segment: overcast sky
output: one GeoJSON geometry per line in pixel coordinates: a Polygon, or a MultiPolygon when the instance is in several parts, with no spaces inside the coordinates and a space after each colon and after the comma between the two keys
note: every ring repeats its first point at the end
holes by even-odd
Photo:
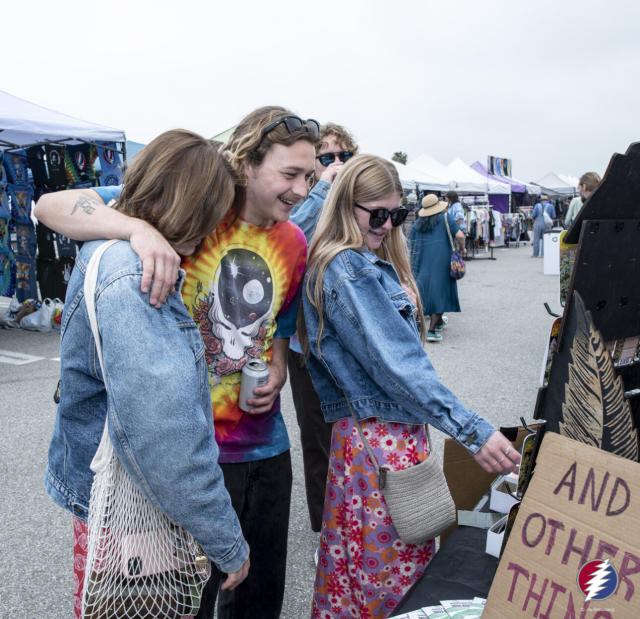
{"type": "Polygon", "coordinates": [[[300,1],[212,0],[120,0],[96,2],[34,0],[2,4],[2,55],[0,89],[58,111],[126,131],[128,139],[145,143],[166,129],[183,126],[211,137],[226,129],[251,110],[266,103],[284,105],[304,117],[344,124],[354,133],[363,151],[390,157],[397,149],[407,152],[410,160],[425,152],[446,164],[458,155],[468,163],[494,155],[513,158],[513,175],[527,181],[538,179],[549,171],[577,176],[590,169],[603,173],[613,152],[624,152],[631,142],[640,140],[640,4],[634,0],[594,2],[590,0],[495,0],[489,3],[470,0],[318,0],[312,3],[300,1]]]}

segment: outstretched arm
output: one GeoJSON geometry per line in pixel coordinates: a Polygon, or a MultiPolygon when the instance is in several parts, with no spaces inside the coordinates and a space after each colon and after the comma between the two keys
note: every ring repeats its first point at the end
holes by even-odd
{"type": "Polygon", "coordinates": [[[37,202],[34,212],[37,219],[52,229],[75,240],[82,241],[98,239],[121,239],[130,241],[132,247],[141,259],[143,270],[141,289],[145,295],[151,287],[150,304],[159,308],[172,291],[177,278],[180,258],[163,236],[152,226],[142,220],[128,216],[106,206],[99,194],[91,189],[79,189],[45,194],[37,202]]]}

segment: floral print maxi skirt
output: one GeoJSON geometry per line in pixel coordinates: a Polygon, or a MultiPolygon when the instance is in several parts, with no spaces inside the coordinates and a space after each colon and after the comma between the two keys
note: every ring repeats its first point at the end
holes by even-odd
{"type": "MultiPolygon", "coordinates": [[[[398,537],[378,485],[377,473],[366,451],[353,418],[346,418],[334,423],[333,430],[318,562],[315,582],[312,617],[323,619],[371,618],[382,619],[390,616],[402,598],[421,576],[435,551],[434,539],[419,545],[405,544],[398,537]]],[[[361,427],[380,465],[385,465],[395,470],[407,468],[425,459],[427,454],[427,436],[425,427],[385,422],[372,418],[361,422],[361,427]]]]}

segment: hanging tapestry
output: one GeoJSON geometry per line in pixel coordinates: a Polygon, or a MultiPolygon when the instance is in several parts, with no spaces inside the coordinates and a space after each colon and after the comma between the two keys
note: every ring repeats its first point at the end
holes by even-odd
{"type": "Polygon", "coordinates": [[[34,146],[26,149],[27,161],[28,165],[31,170],[33,180],[33,184],[37,187],[43,187],[49,185],[49,179],[45,163],[44,150],[42,146],[34,146]]]}
{"type": "Polygon", "coordinates": [[[37,277],[42,298],[59,298],[64,301],[65,300],[66,290],[75,262],[74,258],[64,258],[52,260],[45,260],[38,258],[37,263],[37,277]]]}
{"type": "Polygon", "coordinates": [[[68,237],[55,232],[55,239],[57,250],[58,255],[60,258],[67,257],[76,257],[76,246],[74,241],[68,237]]]}
{"type": "Polygon", "coordinates": [[[90,188],[94,187],[94,181],[92,180],[86,180],[84,181],[79,181],[73,184],[72,187],[73,189],[90,188]]]}
{"type": "Polygon", "coordinates": [[[10,222],[8,217],[0,217],[0,251],[5,251],[10,250],[10,222]]]}
{"type": "Polygon", "coordinates": [[[50,182],[51,186],[66,186],[67,182],[67,177],[64,163],[65,159],[64,153],[65,149],[63,146],[45,145],[45,150],[50,182]]]}
{"type": "Polygon", "coordinates": [[[65,167],[67,178],[69,184],[74,184],[80,181],[86,181],[94,178],[93,163],[90,157],[91,153],[91,148],[89,144],[68,145],[65,151],[65,167]]]}
{"type": "Polygon", "coordinates": [[[111,142],[107,142],[97,148],[101,169],[100,186],[115,186],[122,184],[122,161],[119,153],[117,152],[115,143],[111,142]]]}
{"type": "Polygon", "coordinates": [[[27,162],[26,151],[22,150],[21,151],[7,152],[3,152],[3,163],[7,177],[7,182],[22,185],[26,185],[29,183],[29,179],[27,167],[27,162]]]}
{"type": "Polygon", "coordinates": [[[0,296],[11,297],[15,294],[16,266],[15,259],[11,250],[0,249],[0,296]]]}
{"type": "Polygon", "coordinates": [[[12,185],[8,185],[8,190],[11,201],[11,218],[14,223],[27,223],[31,221],[31,204],[33,196],[32,189],[28,186],[12,185]]]}
{"type": "Polygon", "coordinates": [[[16,256],[16,296],[19,302],[23,302],[27,299],[38,299],[37,282],[35,268],[35,259],[28,256],[16,256]]]}
{"type": "Polygon", "coordinates": [[[31,222],[27,223],[19,224],[15,225],[16,239],[16,246],[15,253],[21,256],[26,256],[35,257],[37,244],[34,226],[31,222]]]}
{"type": "Polygon", "coordinates": [[[38,221],[36,228],[36,233],[38,252],[38,256],[43,259],[55,259],[56,255],[54,241],[54,237],[55,233],[45,225],[38,221]]]}
{"type": "Polygon", "coordinates": [[[8,198],[7,187],[1,184],[0,185],[0,216],[5,218],[10,219],[11,215],[10,207],[8,198]]]}

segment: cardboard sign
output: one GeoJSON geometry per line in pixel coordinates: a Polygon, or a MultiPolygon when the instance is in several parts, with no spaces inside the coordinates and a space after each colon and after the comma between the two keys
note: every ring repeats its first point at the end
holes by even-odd
{"type": "Polygon", "coordinates": [[[637,619],[640,615],[640,464],[548,431],[544,436],[533,477],[523,500],[489,593],[483,619],[512,619],[520,617],[534,617],[538,619],[637,619]]]}

